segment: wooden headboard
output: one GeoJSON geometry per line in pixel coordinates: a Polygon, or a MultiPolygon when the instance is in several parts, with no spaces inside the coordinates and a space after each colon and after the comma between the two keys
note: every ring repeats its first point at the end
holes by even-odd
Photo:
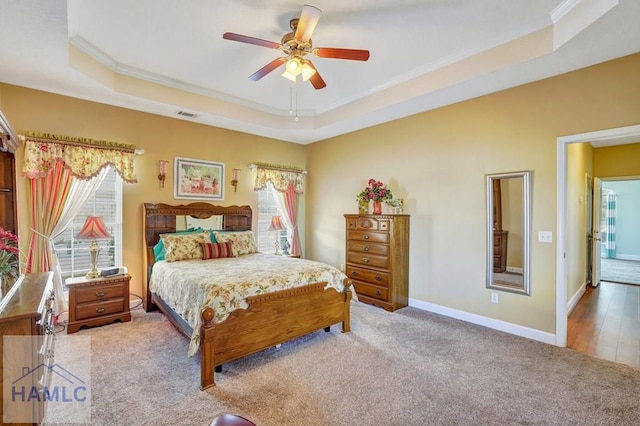
{"type": "Polygon", "coordinates": [[[252,210],[250,206],[221,206],[200,202],[183,205],[178,205],[143,203],[143,227],[145,274],[143,281],[143,304],[146,311],[152,309],[148,304],[150,300],[148,293],[148,280],[150,276],[152,266],[155,261],[153,248],[160,238],[160,234],[176,232],[176,216],[189,216],[200,219],[206,219],[216,215],[222,216],[223,230],[239,231],[250,230],[252,226],[252,210]]]}

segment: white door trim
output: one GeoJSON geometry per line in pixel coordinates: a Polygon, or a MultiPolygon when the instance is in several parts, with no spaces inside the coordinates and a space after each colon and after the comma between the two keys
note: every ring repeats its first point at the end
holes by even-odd
{"type": "Polygon", "coordinates": [[[557,137],[557,235],[556,252],[557,256],[556,265],[556,346],[567,347],[567,275],[565,254],[567,249],[566,231],[567,223],[567,146],[571,143],[593,142],[599,145],[616,145],[634,138],[640,139],[640,125],[630,126],[571,135],[557,137]]]}

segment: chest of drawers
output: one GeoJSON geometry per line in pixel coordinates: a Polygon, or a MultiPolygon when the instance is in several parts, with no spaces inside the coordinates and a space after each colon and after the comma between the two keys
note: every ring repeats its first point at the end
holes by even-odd
{"type": "Polygon", "coordinates": [[[346,274],[352,281],[357,294],[360,301],[378,306],[391,311],[407,306],[408,302],[409,231],[409,215],[369,215],[347,214],[345,218],[346,222],[346,274]]]}
{"type": "Polygon", "coordinates": [[[53,295],[53,272],[46,272],[22,275],[0,302],[0,381],[4,384],[0,388],[0,424],[39,424],[43,421],[45,410],[45,401],[42,390],[49,385],[51,371],[41,366],[52,366],[54,362],[53,295]],[[30,399],[25,402],[25,395],[38,395],[30,399]],[[25,369],[30,372],[25,375],[25,369]]]}
{"type": "Polygon", "coordinates": [[[103,278],[91,279],[80,277],[66,280],[66,285],[69,290],[69,320],[67,328],[67,334],[75,333],[83,326],[95,326],[107,324],[118,320],[123,322],[132,320],[129,305],[129,275],[120,275],[103,278]]]}

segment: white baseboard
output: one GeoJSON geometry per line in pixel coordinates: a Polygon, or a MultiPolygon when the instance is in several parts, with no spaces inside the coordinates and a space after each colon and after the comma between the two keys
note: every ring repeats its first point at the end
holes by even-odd
{"type": "Polygon", "coordinates": [[[579,301],[580,299],[586,291],[586,282],[580,286],[580,287],[576,293],[570,299],[567,304],[567,316],[569,316],[579,301]]]}
{"type": "Polygon", "coordinates": [[[522,268],[507,266],[506,271],[508,272],[522,275],[523,273],[523,268],[522,268]]]}
{"type": "Polygon", "coordinates": [[[556,335],[554,334],[494,319],[434,304],[414,299],[409,299],[409,306],[424,310],[430,312],[461,320],[511,334],[548,344],[556,345],[556,335]]]}
{"type": "Polygon", "coordinates": [[[625,260],[627,260],[640,261],[640,255],[632,255],[620,254],[616,254],[616,259],[625,260]]]}

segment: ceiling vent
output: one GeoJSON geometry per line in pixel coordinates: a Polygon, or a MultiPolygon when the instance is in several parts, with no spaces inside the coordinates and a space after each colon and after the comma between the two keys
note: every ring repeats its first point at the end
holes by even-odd
{"type": "Polygon", "coordinates": [[[179,111],[176,112],[177,115],[190,118],[197,118],[198,116],[197,114],[179,110],[179,111]]]}

